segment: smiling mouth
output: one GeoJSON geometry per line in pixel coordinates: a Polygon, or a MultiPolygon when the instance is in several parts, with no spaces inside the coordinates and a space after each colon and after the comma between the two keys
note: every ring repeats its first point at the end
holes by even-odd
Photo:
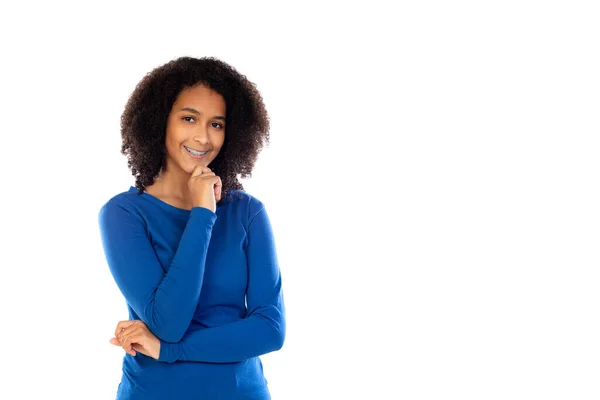
{"type": "Polygon", "coordinates": [[[196,158],[199,158],[205,155],[208,151],[203,151],[205,152],[195,150],[190,148],[186,146],[184,146],[184,147],[189,154],[196,158]]]}

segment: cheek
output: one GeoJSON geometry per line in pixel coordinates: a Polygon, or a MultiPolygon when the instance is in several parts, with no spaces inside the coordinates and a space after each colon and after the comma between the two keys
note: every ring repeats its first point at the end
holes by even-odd
{"type": "Polygon", "coordinates": [[[172,139],[168,138],[165,143],[166,149],[169,152],[173,152],[176,148],[176,144],[172,139]]]}
{"type": "Polygon", "coordinates": [[[165,141],[167,145],[173,148],[179,147],[182,141],[182,136],[183,138],[182,132],[176,129],[172,129],[167,131],[167,133],[165,141]]]}
{"type": "Polygon", "coordinates": [[[181,148],[180,143],[173,138],[171,137],[172,138],[167,138],[165,142],[166,153],[171,157],[179,157],[179,152],[180,154],[181,148]]]}

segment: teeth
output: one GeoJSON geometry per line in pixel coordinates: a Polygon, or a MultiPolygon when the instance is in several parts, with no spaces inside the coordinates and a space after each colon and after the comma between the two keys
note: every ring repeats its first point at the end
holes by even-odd
{"type": "Polygon", "coordinates": [[[185,146],[184,146],[188,152],[189,152],[193,155],[198,156],[206,154],[208,152],[200,152],[192,149],[185,146]]]}

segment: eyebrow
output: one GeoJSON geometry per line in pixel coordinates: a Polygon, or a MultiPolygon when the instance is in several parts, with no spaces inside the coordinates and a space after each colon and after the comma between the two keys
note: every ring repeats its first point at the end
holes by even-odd
{"type": "MultiPolygon", "coordinates": [[[[195,109],[194,108],[186,107],[185,107],[180,110],[181,111],[188,111],[195,114],[200,115],[201,113],[195,109]]],[[[226,120],[225,116],[216,116],[213,118],[224,121],[226,120]]]]}

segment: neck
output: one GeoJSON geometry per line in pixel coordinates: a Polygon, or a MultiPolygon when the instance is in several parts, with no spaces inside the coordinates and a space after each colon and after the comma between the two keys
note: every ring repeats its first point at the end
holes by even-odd
{"type": "Polygon", "coordinates": [[[156,194],[158,194],[165,198],[175,199],[185,205],[191,205],[191,200],[188,186],[188,182],[191,175],[176,167],[172,166],[171,167],[167,166],[167,170],[162,172],[155,180],[155,182],[148,188],[156,194]]]}

